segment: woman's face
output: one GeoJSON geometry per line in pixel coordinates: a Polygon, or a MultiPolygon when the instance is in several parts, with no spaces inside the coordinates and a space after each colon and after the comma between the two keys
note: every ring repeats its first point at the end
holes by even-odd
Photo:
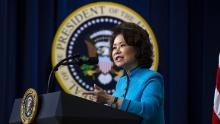
{"type": "Polygon", "coordinates": [[[128,71],[129,71],[134,68],[138,65],[137,59],[135,58],[136,52],[135,48],[132,46],[130,46],[126,43],[122,34],[118,34],[114,40],[112,48],[112,57],[114,62],[116,66],[121,67],[122,67],[128,71]]]}

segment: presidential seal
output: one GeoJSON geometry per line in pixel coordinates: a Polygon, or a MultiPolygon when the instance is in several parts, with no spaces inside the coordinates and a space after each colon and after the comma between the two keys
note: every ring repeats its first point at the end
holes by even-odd
{"type": "Polygon", "coordinates": [[[37,94],[35,90],[31,88],[29,88],[25,93],[22,99],[22,100],[20,108],[20,117],[22,121],[24,124],[28,124],[32,122],[33,122],[33,121],[35,117],[37,112],[38,102],[38,98],[37,94]]]}
{"type": "Polygon", "coordinates": [[[153,32],[147,22],[137,13],[133,10],[123,5],[117,3],[109,2],[95,2],[81,7],[74,11],[63,21],[58,30],[56,34],[53,42],[52,51],[52,65],[54,66],[60,61],[65,58],[73,56],[78,52],[82,58],[94,57],[98,57],[99,61],[98,65],[94,65],[84,64],[79,66],[77,65],[69,65],[61,67],[57,73],[56,72],[56,77],[60,85],[64,91],[70,94],[92,100],[93,98],[90,96],[83,95],[82,93],[86,91],[90,91],[94,90],[93,86],[95,84],[104,89],[107,93],[111,94],[114,92],[116,83],[119,77],[123,75],[123,70],[114,66],[114,65],[110,58],[111,55],[110,50],[110,40],[112,33],[111,29],[115,26],[120,24],[125,21],[130,22],[136,23],[148,32],[150,37],[151,42],[153,46],[154,55],[153,62],[151,69],[156,71],[158,67],[159,57],[157,42],[153,32]]]}

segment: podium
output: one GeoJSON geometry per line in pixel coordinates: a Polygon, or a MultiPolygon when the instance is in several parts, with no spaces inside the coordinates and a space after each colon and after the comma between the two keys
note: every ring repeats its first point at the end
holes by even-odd
{"type": "MultiPolygon", "coordinates": [[[[116,109],[106,106],[102,104],[91,101],[75,96],[70,95],[63,92],[55,92],[51,93],[45,94],[39,96],[38,111],[33,123],[36,124],[75,124],[73,123],[82,124],[87,124],[91,123],[100,124],[137,124],[141,123],[142,118],[136,115],[129,113],[116,109]]],[[[21,124],[22,122],[20,118],[20,104],[22,100],[23,99],[16,99],[14,103],[13,107],[9,121],[10,124],[21,124]]]]}

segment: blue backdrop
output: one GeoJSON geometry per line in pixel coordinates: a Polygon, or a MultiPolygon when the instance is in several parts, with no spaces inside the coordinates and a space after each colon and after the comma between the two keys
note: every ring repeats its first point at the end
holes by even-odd
{"type": "MultiPolygon", "coordinates": [[[[148,22],[156,35],[159,47],[160,54],[159,71],[165,77],[165,111],[167,124],[207,124],[211,123],[211,117],[215,83],[216,71],[218,64],[218,55],[220,51],[220,45],[219,36],[220,23],[219,8],[217,2],[213,0],[152,0],[112,0],[112,1],[123,4],[133,9],[143,16],[148,22]]],[[[7,123],[10,115],[14,99],[22,97],[27,88],[32,87],[36,89],[39,95],[45,93],[47,88],[47,80],[52,67],[51,64],[51,46],[58,27],[66,16],[79,7],[95,1],[89,0],[9,0],[0,0],[0,51],[1,59],[0,63],[1,67],[0,76],[0,123],[7,123]]]]}

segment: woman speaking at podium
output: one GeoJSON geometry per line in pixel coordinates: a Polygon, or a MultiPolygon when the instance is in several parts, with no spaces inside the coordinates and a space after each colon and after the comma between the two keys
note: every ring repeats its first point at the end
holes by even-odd
{"type": "Polygon", "coordinates": [[[97,98],[97,102],[99,102],[111,105],[111,106],[127,112],[133,113],[142,117],[143,119],[142,124],[164,124],[164,86],[163,77],[157,72],[148,69],[151,67],[153,60],[152,61],[153,53],[152,46],[150,42],[149,35],[146,31],[137,25],[132,23],[125,22],[118,26],[113,29],[113,34],[111,44],[111,55],[113,61],[115,65],[124,69],[125,73],[118,81],[117,83],[115,92],[111,95],[108,94],[102,89],[96,85],[94,87],[94,91],[86,93],[87,94],[93,95],[97,98]]]}

